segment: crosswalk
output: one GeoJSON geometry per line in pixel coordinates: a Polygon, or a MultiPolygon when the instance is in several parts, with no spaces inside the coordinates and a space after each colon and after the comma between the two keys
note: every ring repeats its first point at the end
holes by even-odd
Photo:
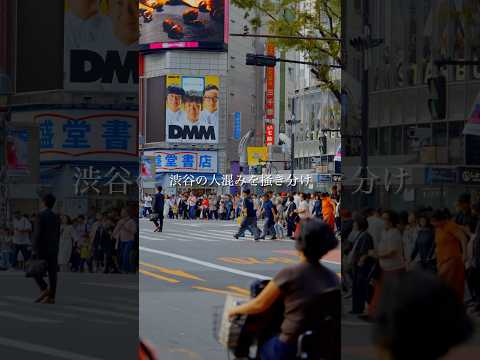
{"type": "MultiPolygon", "coordinates": [[[[196,242],[201,241],[211,243],[226,241],[231,242],[236,242],[253,241],[253,235],[247,231],[244,237],[237,239],[232,236],[237,233],[239,225],[233,222],[223,223],[219,222],[211,223],[207,223],[200,221],[191,221],[175,220],[170,222],[165,223],[164,228],[162,233],[155,233],[151,224],[146,221],[142,221],[140,225],[140,239],[150,241],[167,241],[190,242],[196,242]]],[[[261,241],[272,242],[290,242],[293,241],[289,239],[281,240],[271,240],[267,239],[261,241]]]]}
{"type": "Polygon", "coordinates": [[[26,325],[49,325],[53,324],[58,325],[72,321],[84,321],[88,323],[95,324],[126,325],[138,322],[138,302],[130,302],[126,299],[122,299],[122,304],[117,304],[110,298],[103,298],[92,300],[90,298],[78,297],[59,297],[56,304],[52,306],[33,303],[33,299],[27,296],[9,295],[0,296],[0,323],[5,323],[10,320],[16,323],[22,323],[26,325]]]}

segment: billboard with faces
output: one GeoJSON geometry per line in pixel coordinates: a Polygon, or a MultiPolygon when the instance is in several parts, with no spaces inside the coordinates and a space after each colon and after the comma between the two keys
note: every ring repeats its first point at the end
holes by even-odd
{"type": "Polygon", "coordinates": [[[220,78],[217,76],[195,76],[167,75],[166,80],[165,121],[166,126],[165,133],[165,140],[169,143],[198,144],[217,144],[219,136],[219,98],[220,78]]]}
{"type": "Polygon", "coordinates": [[[138,92],[138,0],[65,0],[64,5],[64,67],[65,71],[64,80],[64,88],[68,90],[85,91],[138,92]]]}

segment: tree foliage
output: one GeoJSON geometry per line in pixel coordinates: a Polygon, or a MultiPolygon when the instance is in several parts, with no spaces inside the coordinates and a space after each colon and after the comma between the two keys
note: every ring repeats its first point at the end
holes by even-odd
{"type": "MultiPolygon", "coordinates": [[[[276,39],[275,43],[281,50],[294,50],[304,53],[307,61],[322,64],[342,65],[341,46],[341,0],[232,0],[233,4],[245,11],[245,16],[253,29],[266,28],[271,35],[276,35],[302,37],[321,37],[329,40],[276,39]]],[[[338,71],[332,71],[331,67],[318,65],[314,70],[322,88],[330,90],[339,102],[341,93],[338,71]]]]}

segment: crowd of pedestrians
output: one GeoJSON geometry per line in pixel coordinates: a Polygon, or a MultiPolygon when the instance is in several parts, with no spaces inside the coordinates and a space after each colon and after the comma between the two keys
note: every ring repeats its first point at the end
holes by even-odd
{"type": "MultiPolygon", "coordinates": [[[[66,272],[76,272],[131,273],[136,271],[138,263],[138,217],[133,208],[128,207],[118,209],[112,209],[108,211],[100,211],[92,207],[85,215],[81,214],[75,217],[60,213],[60,229],[57,262],[59,271],[66,272]]],[[[32,256],[36,225],[38,221],[37,213],[30,215],[15,211],[11,225],[5,229],[2,229],[0,248],[0,270],[24,270],[32,256]]]]}
{"type": "Polygon", "coordinates": [[[471,194],[465,193],[460,196],[456,204],[456,212],[452,213],[447,209],[422,208],[415,211],[398,213],[387,209],[368,209],[354,213],[345,209],[341,210],[342,253],[343,251],[342,267],[343,285],[346,299],[352,297],[352,307],[351,312],[366,320],[375,318],[383,286],[403,273],[415,270],[434,274],[454,291],[458,299],[467,306],[472,314],[480,315],[480,201],[472,203],[471,194]]]}
{"type": "Polygon", "coordinates": [[[146,193],[141,204],[141,216],[150,218],[155,225],[155,231],[162,231],[164,219],[202,220],[207,221],[216,220],[231,221],[236,220],[241,226],[235,238],[244,236],[245,231],[249,230],[256,240],[264,239],[269,236],[273,239],[293,238],[295,230],[301,220],[311,218],[319,219],[327,223],[333,231],[339,232],[340,228],[340,198],[337,186],[332,187],[331,193],[321,193],[277,192],[269,191],[261,195],[251,193],[248,189],[240,194],[229,194],[223,195],[209,194],[197,195],[193,192],[187,192],[176,195],[162,195],[162,187],[158,185],[155,196],[146,193]],[[263,231],[258,228],[256,220],[264,220],[263,231]]]}

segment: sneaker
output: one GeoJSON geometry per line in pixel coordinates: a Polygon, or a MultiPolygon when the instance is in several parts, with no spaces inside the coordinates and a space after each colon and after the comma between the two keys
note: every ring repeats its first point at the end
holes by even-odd
{"type": "Polygon", "coordinates": [[[233,236],[235,239],[239,239],[239,235],[238,234],[234,234],[233,236]]]}
{"type": "Polygon", "coordinates": [[[33,302],[37,303],[43,303],[41,302],[45,300],[45,299],[49,297],[49,290],[48,288],[42,292],[41,293],[39,297],[33,302]]]}
{"type": "Polygon", "coordinates": [[[270,239],[272,240],[276,240],[277,238],[278,237],[274,236],[270,239]]]}
{"type": "Polygon", "coordinates": [[[42,304],[55,304],[55,299],[49,296],[47,297],[40,302],[42,304]]]}

